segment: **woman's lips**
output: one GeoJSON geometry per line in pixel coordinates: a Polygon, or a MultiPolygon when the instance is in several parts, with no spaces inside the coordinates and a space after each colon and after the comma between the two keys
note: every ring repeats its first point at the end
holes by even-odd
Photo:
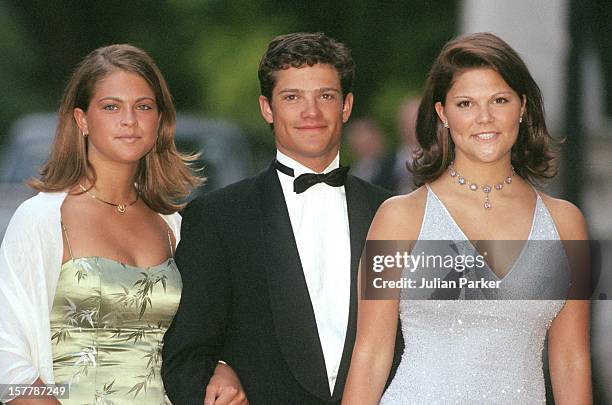
{"type": "Polygon", "coordinates": [[[496,140],[499,136],[500,134],[497,132],[483,132],[476,134],[472,135],[477,141],[484,142],[492,141],[496,140]]]}
{"type": "Polygon", "coordinates": [[[116,139],[118,139],[123,142],[128,143],[134,143],[141,139],[141,137],[137,136],[121,136],[116,139]]]}

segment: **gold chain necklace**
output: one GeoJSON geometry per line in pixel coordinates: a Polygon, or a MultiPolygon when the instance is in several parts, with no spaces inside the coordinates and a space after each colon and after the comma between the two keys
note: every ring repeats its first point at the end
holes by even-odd
{"type": "Polygon", "coordinates": [[[129,207],[133,205],[137,202],[139,198],[138,192],[134,201],[128,204],[122,203],[118,204],[112,203],[101,198],[88,191],[84,186],[79,183],[79,186],[83,192],[87,193],[90,197],[101,202],[114,207],[116,208],[118,213],[122,214],[126,212],[127,207],[129,207]]]}
{"type": "Polygon", "coordinates": [[[457,177],[457,183],[460,185],[464,185],[468,184],[468,188],[472,191],[477,191],[480,187],[485,194],[485,200],[483,206],[487,210],[493,208],[489,198],[489,193],[494,189],[498,191],[502,190],[504,186],[504,183],[508,185],[512,183],[513,178],[516,173],[513,167],[511,165],[511,173],[504,180],[497,183],[493,186],[487,185],[479,185],[466,179],[456,170],[454,166],[454,162],[451,162],[449,166],[449,171],[450,175],[453,179],[457,177]]]}

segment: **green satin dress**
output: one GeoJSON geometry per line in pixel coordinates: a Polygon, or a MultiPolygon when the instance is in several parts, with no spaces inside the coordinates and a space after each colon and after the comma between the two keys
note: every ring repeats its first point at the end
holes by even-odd
{"type": "Polygon", "coordinates": [[[53,363],[55,382],[70,384],[69,399],[60,400],[64,404],[168,404],[160,374],[162,339],[176,312],[180,300],[182,285],[181,278],[173,258],[153,267],[141,268],[127,265],[101,257],[74,258],[66,233],[71,259],[62,265],[50,318],[53,350],[53,363]]]}

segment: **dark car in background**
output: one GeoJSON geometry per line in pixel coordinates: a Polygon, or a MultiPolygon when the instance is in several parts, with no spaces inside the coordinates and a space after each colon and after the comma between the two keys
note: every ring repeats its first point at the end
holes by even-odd
{"type": "MultiPolygon", "coordinates": [[[[207,177],[206,183],[192,194],[191,199],[198,193],[208,192],[245,178],[250,174],[252,157],[245,135],[240,127],[227,121],[204,118],[193,115],[179,114],[177,120],[176,145],[183,152],[200,153],[200,159],[196,166],[204,168],[202,174],[207,177]]],[[[29,114],[16,121],[9,131],[6,147],[0,152],[0,239],[3,235],[10,219],[18,205],[26,199],[34,195],[34,191],[23,183],[27,180],[38,175],[40,167],[47,159],[57,124],[57,115],[54,113],[29,114]]]]}

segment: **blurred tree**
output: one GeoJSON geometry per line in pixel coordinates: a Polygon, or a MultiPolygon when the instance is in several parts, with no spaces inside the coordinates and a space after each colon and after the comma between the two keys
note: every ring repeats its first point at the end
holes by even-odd
{"type": "Polygon", "coordinates": [[[190,105],[199,98],[194,76],[186,73],[184,61],[187,49],[182,45],[191,34],[181,30],[180,12],[168,2],[151,2],[140,0],[128,1],[110,0],[102,2],[85,2],[73,0],[53,2],[30,0],[23,1],[9,0],[10,7],[15,17],[15,22],[26,32],[31,39],[30,49],[38,56],[38,63],[31,68],[34,72],[34,77],[21,79],[33,81],[39,89],[47,95],[47,108],[54,109],[69,76],[77,63],[88,53],[98,47],[115,43],[131,43],[148,51],[159,65],[175,94],[181,94],[181,98],[177,100],[179,105],[190,105]]]}
{"type": "Polygon", "coordinates": [[[192,61],[199,61],[197,68],[204,72],[199,77],[202,89],[203,106],[209,111],[238,119],[245,125],[256,125],[263,129],[264,124],[259,115],[256,99],[259,93],[256,75],[258,62],[272,36],[295,31],[322,31],[350,46],[357,64],[357,76],[355,86],[356,102],[353,116],[373,116],[382,122],[388,133],[395,133],[396,108],[404,98],[420,91],[430,65],[445,42],[454,36],[457,1],[443,0],[432,7],[429,1],[401,1],[380,3],[367,0],[337,1],[333,2],[304,0],[288,2],[261,0],[256,3],[245,0],[235,0],[231,2],[191,3],[190,18],[202,20],[202,28],[194,47],[192,61]]]}
{"type": "Polygon", "coordinates": [[[15,16],[11,9],[4,3],[0,3],[0,55],[0,88],[2,88],[2,97],[0,97],[0,144],[4,141],[3,136],[7,131],[10,123],[25,111],[33,111],[44,109],[44,92],[38,87],[35,74],[36,66],[41,64],[40,57],[35,51],[30,37],[25,29],[20,25],[16,23],[15,16]]]}
{"type": "MultiPolygon", "coordinates": [[[[257,97],[259,93],[257,70],[259,60],[271,38],[280,34],[295,31],[322,31],[346,43],[352,48],[357,67],[355,116],[373,116],[392,134],[395,129],[396,108],[405,96],[419,91],[431,63],[443,44],[455,34],[457,0],[439,0],[434,6],[427,0],[376,2],[371,0],[307,1],[246,0],[220,1],[175,0],[159,2],[109,0],[102,2],[22,0],[5,0],[5,5],[0,8],[0,21],[7,20],[11,24],[2,24],[0,31],[20,37],[5,44],[13,66],[0,73],[0,83],[10,81],[17,88],[24,88],[15,97],[25,99],[35,96],[39,102],[37,109],[54,110],[70,72],[82,57],[95,48],[108,44],[128,42],[145,49],[154,57],[167,79],[179,110],[196,112],[236,120],[267,141],[271,140],[267,127],[259,116],[257,97]]],[[[15,111],[30,112],[29,104],[15,100],[15,111]]],[[[13,116],[0,116],[0,125],[13,116]]]]}
{"type": "Polygon", "coordinates": [[[612,33],[612,2],[605,0],[595,0],[593,15],[593,28],[594,43],[599,53],[603,73],[604,91],[603,89],[605,113],[610,121],[608,122],[612,125],[612,46],[610,43],[610,37],[612,33]]]}
{"type": "MultiPolygon", "coordinates": [[[[342,0],[333,2],[300,0],[289,2],[269,2],[269,8],[274,9],[274,5],[284,13],[299,17],[291,30],[322,31],[346,43],[352,50],[357,66],[355,89],[356,101],[353,116],[374,116],[390,134],[395,133],[397,108],[403,99],[412,94],[419,92],[424,83],[427,72],[444,43],[455,35],[456,29],[457,0],[439,0],[433,6],[431,1],[422,0],[378,2],[370,0],[342,0]]],[[[391,144],[397,143],[397,137],[392,137],[391,144]]]]}

